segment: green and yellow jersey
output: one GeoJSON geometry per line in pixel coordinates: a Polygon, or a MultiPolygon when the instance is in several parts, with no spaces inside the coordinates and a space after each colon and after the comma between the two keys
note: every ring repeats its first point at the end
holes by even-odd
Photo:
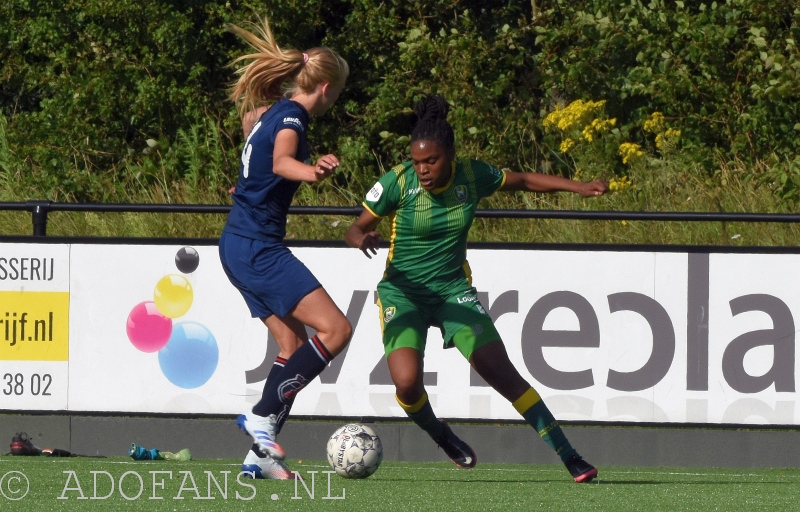
{"type": "Polygon", "coordinates": [[[472,223],[479,199],[492,195],[505,183],[505,173],[499,169],[481,161],[465,159],[453,163],[453,170],[448,185],[430,192],[422,188],[410,161],[396,166],[383,176],[367,194],[363,206],[378,218],[387,217],[391,223],[390,246],[383,280],[414,295],[427,295],[444,292],[456,281],[464,279],[470,280],[471,274],[466,258],[467,235],[472,223]]]}

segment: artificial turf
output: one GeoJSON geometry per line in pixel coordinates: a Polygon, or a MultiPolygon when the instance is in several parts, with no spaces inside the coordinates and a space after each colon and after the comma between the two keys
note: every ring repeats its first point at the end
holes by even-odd
{"type": "Polygon", "coordinates": [[[622,511],[755,511],[800,510],[800,469],[750,469],[619,467],[599,467],[599,478],[588,484],[575,484],[562,466],[482,464],[471,470],[461,470],[448,463],[409,463],[384,461],[377,473],[365,480],[348,480],[326,472],[331,470],[324,461],[286,461],[302,477],[302,481],[255,481],[239,477],[240,460],[214,459],[183,461],[135,461],[125,458],[71,458],[4,456],[0,460],[0,509],[4,510],[260,510],[293,510],[472,511],[503,510],[578,511],[587,510],[622,511]]]}

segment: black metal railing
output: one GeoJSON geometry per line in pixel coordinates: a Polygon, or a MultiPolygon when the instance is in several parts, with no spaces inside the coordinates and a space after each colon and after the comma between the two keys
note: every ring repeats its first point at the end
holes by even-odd
{"type": "MultiPolygon", "coordinates": [[[[727,212],[657,212],[546,210],[478,209],[475,217],[483,218],[542,219],[640,221],[685,222],[761,222],[794,223],[800,222],[800,214],[739,213],[727,212]]],[[[33,236],[46,236],[49,212],[105,212],[128,213],[183,213],[206,214],[226,214],[231,210],[231,205],[221,205],[143,204],[67,203],[41,201],[28,201],[24,202],[0,202],[0,211],[30,211],[32,218],[33,236]]],[[[362,211],[362,207],[310,206],[295,206],[290,208],[289,213],[297,215],[335,215],[358,216],[362,211]]]]}

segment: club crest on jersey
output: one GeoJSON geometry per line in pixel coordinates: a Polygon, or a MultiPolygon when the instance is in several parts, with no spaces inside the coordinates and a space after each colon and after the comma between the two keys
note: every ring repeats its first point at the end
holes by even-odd
{"type": "Polygon", "coordinates": [[[467,199],[467,190],[465,186],[464,185],[460,185],[455,188],[456,199],[457,197],[458,202],[462,204],[466,203],[467,199]]]}
{"type": "Polygon", "coordinates": [[[384,309],[383,318],[384,323],[387,323],[392,320],[392,319],[395,315],[396,311],[396,307],[388,307],[384,309]]]}

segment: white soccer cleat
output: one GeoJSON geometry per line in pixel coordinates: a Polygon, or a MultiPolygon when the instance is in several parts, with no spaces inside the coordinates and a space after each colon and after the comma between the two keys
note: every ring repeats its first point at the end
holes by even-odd
{"type": "Polygon", "coordinates": [[[285,452],[281,446],[276,442],[276,431],[277,419],[275,415],[264,417],[250,413],[237,416],[237,424],[240,429],[250,435],[259,449],[269,455],[274,459],[281,460],[285,459],[285,452]]]}
{"type": "Polygon", "coordinates": [[[258,479],[290,480],[296,477],[283,462],[275,459],[259,450],[255,444],[249,451],[241,467],[241,471],[247,476],[258,479]]]}

